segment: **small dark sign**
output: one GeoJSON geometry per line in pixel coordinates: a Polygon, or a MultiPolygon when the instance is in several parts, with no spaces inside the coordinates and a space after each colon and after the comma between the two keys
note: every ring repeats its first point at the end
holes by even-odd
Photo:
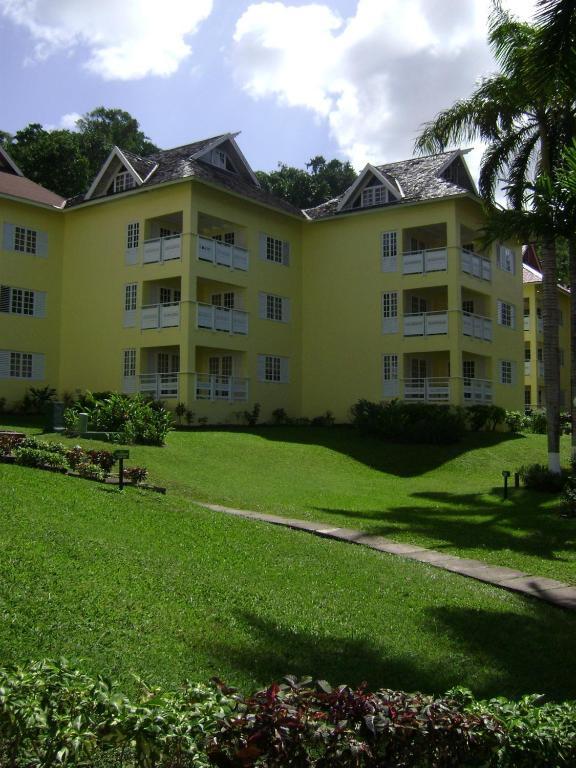
{"type": "Polygon", "coordinates": [[[46,429],[48,432],[61,431],[64,427],[64,422],[63,417],[65,408],[64,403],[53,401],[49,403],[47,410],[46,429]]]}
{"type": "Polygon", "coordinates": [[[124,459],[128,459],[129,457],[129,450],[123,449],[119,450],[115,450],[113,453],[113,456],[115,460],[124,459]]]}

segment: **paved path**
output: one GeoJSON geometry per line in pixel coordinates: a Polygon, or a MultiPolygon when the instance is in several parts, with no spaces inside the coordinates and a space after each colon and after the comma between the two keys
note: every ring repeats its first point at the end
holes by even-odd
{"type": "Polygon", "coordinates": [[[240,510],[219,505],[198,503],[198,505],[214,511],[265,522],[311,533],[318,536],[360,545],[383,552],[426,563],[435,567],[492,584],[499,587],[548,602],[567,609],[576,611],[576,587],[549,578],[533,576],[507,567],[491,566],[479,560],[467,559],[410,544],[405,544],[350,528],[332,527],[325,523],[283,517],[246,510],[240,510]]]}

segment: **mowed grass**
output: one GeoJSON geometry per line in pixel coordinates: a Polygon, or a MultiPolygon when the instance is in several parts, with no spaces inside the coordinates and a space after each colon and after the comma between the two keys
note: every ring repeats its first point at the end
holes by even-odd
{"type": "MultiPolygon", "coordinates": [[[[576,615],[423,565],[350,545],[202,510],[176,490],[165,497],[131,488],[122,493],[97,484],[15,466],[0,465],[0,664],[63,654],[89,672],[113,675],[130,692],[136,674],[152,684],[175,685],[186,678],[204,680],[215,674],[247,690],[288,673],[326,678],[333,681],[440,692],[456,684],[468,685],[479,695],[514,695],[534,691],[559,699],[575,697],[576,661],[572,650],[576,636],[576,615]]],[[[250,456],[255,435],[173,435],[166,451],[143,450],[141,456],[159,456],[153,474],[169,479],[167,468],[187,443],[195,447],[197,477],[211,440],[221,439],[230,446],[245,444],[244,454],[250,456]]],[[[293,464],[291,481],[297,489],[300,476],[293,464]]],[[[221,500],[234,498],[223,488],[221,500]]],[[[233,487],[222,468],[222,481],[233,487]]],[[[302,466],[302,474],[307,477],[311,467],[302,466]]],[[[278,461],[289,463],[282,450],[278,461]]],[[[207,465],[215,473],[213,455],[207,465]]]]}
{"type": "MultiPolygon", "coordinates": [[[[130,463],[149,466],[152,481],[167,486],[171,495],[187,501],[197,500],[327,522],[335,526],[349,527],[499,565],[576,584],[576,520],[562,519],[558,513],[558,499],[542,493],[512,490],[506,502],[502,495],[502,469],[513,472],[523,464],[546,463],[546,436],[537,435],[515,436],[491,433],[472,434],[455,446],[415,446],[392,444],[361,436],[351,428],[264,427],[251,430],[203,430],[171,433],[166,448],[132,446],[130,463]]],[[[569,437],[561,438],[564,464],[569,462],[569,437]]]]}

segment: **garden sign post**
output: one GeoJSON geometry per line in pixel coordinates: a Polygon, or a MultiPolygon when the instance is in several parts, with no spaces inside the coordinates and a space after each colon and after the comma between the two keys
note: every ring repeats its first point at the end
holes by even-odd
{"type": "Polygon", "coordinates": [[[114,459],[119,461],[119,490],[123,490],[124,484],[124,459],[129,459],[129,451],[125,449],[114,451],[113,455],[114,459]]]}

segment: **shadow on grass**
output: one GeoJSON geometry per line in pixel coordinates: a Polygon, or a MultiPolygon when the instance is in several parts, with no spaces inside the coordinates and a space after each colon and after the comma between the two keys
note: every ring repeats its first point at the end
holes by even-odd
{"type": "MultiPolygon", "coordinates": [[[[289,674],[325,679],[334,684],[358,685],[366,681],[371,689],[380,687],[440,694],[457,684],[469,687],[480,697],[503,695],[512,697],[535,692],[560,700],[576,697],[576,660],[573,649],[576,638],[576,617],[534,602],[531,614],[442,606],[427,609],[422,630],[422,649],[413,647],[408,638],[383,651],[370,641],[348,637],[324,636],[282,626],[251,613],[241,613],[238,617],[251,632],[250,646],[232,647],[221,641],[211,645],[210,652],[217,666],[238,669],[257,680],[271,682],[289,674]],[[442,643],[448,649],[444,664],[429,655],[430,643],[442,643]]],[[[412,642],[418,642],[421,636],[415,635],[412,642]]]]}
{"type": "Polygon", "coordinates": [[[426,473],[470,451],[500,445],[500,443],[525,439],[523,435],[497,432],[467,433],[462,441],[453,445],[405,444],[394,442],[387,442],[370,435],[363,435],[351,426],[316,427],[300,426],[276,426],[264,425],[256,428],[243,428],[228,430],[224,427],[218,431],[250,434],[273,442],[294,443],[305,445],[317,445],[343,454],[373,469],[400,477],[412,477],[426,473]]]}
{"type": "MultiPolygon", "coordinates": [[[[325,513],[371,522],[367,529],[373,535],[392,536],[401,531],[408,531],[457,549],[476,548],[480,544],[487,550],[507,550],[550,560],[565,561],[570,558],[558,556],[557,551],[576,553],[576,520],[560,518],[556,511],[545,506],[555,497],[549,495],[521,490],[513,492],[506,501],[501,497],[501,489],[493,489],[493,495],[471,494],[453,494],[445,492],[419,492],[411,494],[412,499],[430,502],[426,505],[401,506],[378,510],[356,510],[315,508],[325,513]]],[[[440,543],[434,547],[442,550],[444,545],[440,543]]]]}

